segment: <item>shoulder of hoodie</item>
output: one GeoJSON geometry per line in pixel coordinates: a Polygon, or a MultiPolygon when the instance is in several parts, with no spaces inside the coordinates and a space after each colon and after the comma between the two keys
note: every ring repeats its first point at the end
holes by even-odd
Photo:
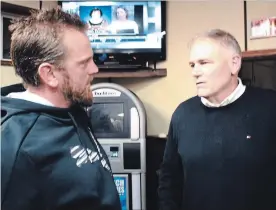
{"type": "Polygon", "coordinates": [[[27,141],[29,133],[31,132],[33,127],[36,123],[39,117],[39,114],[30,112],[29,113],[13,110],[5,110],[2,106],[1,111],[1,151],[2,157],[5,161],[1,161],[1,165],[2,163],[5,170],[4,173],[4,180],[7,180],[7,178],[12,171],[13,166],[18,159],[19,154],[28,154],[22,150],[22,145],[27,141]]]}
{"type": "MultiPolygon", "coordinates": [[[[54,121],[58,122],[58,120],[53,117],[52,117],[47,114],[36,111],[29,110],[25,110],[18,108],[3,106],[1,108],[1,130],[2,138],[4,138],[4,139],[0,142],[5,143],[5,139],[6,137],[10,142],[12,138],[13,144],[21,144],[28,138],[30,134],[34,132],[34,128],[36,128],[36,125],[40,124],[40,128],[42,122],[46,127],[50,122],[52,126],[54,121]]],[[[40,129],[41,135],[45,135],[44,134],[49,132],[49,129],[45,128],[46,129],[40,129]]],[[[60,126],[57,122],[57,124],[53,126],[60,126]]],[[[65,122],[64,120],[63,123],[65,122]]]]}
{"type": "MultiPolygon", "coordinates": [[[[27,137],[28,133],[32,130],[32,128],[36,123],[38,120],[40,116],[40,114],[36,112],[25,111],[23,110],[9,109],[5,109],[1,108],[1,130],[2,138],[7,138],[10,136],[15,136],[16,134],[17,140],[13,138],[13,141],[20,141],[27,137]]],[[[4,143],[4,141],[1,142],[4,143]]]]}
{"type": "MultiPolygon", "coordinates": [[[[43,138],[47,138],[51,139],[51,131],[49,125],[56,127],[60,128],[59,122],[49,116],[36,112],[28,111],[30,112],[25,112],[21,110],[8,110],[8,113],[4,117],[4,121],[2,115],[1,124],[1,153],[4,160],[9,160],[5,165],[11,164],[10,162],[16,163],[18,154],[25,154],[33,164],[36,162],[36,153],[34,153],[41,145],[41,141],[37,141],[34,137],[40,136],[43,138]]],[[[52,141],[47,141],[48,145],[52,145],[52,141]]],[[[63,130],[58,129],[62,134],[63,130]]],[[[56,138],[60,138],[60,136],[56,136],[56,138]]],[[[0,110],[3,112],[3,109],[0,110]]]]}

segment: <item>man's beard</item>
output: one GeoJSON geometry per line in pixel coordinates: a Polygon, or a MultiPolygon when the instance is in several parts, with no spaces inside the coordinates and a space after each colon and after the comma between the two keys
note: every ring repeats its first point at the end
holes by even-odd
{"type": "Polygon", "coordinates": [[[87,84],[83,90],[76,88],[74,88],[73,83],[72,83],[67,75],[64,79],[64,83],[61,90],[66,100],[72,105],[77,104],[82,106],[87,107],[92,105],[92,101],[93,97],[92,91],[90,87],[90,82],[88,83],[87,84]]]}

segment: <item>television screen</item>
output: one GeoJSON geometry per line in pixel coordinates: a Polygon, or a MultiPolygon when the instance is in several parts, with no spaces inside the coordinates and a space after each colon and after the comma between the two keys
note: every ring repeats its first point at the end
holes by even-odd
{"type": "Polygon", "coordinates": [[[162,16],[161,1],[143,1],[139,2],[131,1],[127,2],[95,1],[91,1],[69,2],[63,1],[61,5],[64,11],[71,13],[77,13],[83,21],[87,24],[88,28],[87,34],[90,40],[93,49],[95,53],[138,53],[142,52],[143,53],[147,52],[152,53],[160,53],[162,49],[162,37],[166,34],[162,29],[162,16]]]}

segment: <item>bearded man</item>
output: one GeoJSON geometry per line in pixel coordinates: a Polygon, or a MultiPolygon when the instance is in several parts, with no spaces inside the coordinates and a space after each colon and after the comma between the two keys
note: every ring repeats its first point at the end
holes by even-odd
{"type": "Polygon", "coordinates": [[[14,21],[9,28],[12,34],[11,43],[11,56],[15,69],[16,74],[20,76],[25,84],[26,90],[18,86],[11,86],[3,88],[1,99],[1,151],[2,155],[1,162],[2,177],[1,182],[1,208],[7,210],[41,210],[45,209],[66,210],[76,209],[87,210],[121,210],[120,202],[108,159],[104,151],[94,136],[84,107],[92,104],[92,92],[90,88],[93,75],[99,71],[93,60],[93,52],[88,38],[86,34],[86,26],[78,16],[65,13],[59,8],[32,12],[30,16],[21,18],[14,21]]]}

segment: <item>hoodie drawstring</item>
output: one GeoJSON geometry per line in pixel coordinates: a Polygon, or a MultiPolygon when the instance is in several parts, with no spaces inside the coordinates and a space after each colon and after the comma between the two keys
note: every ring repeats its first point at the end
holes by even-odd
{"type": "MultiPolygon", "coordinates": [[[[85,147],[85,151],[88,158],[90,156],[87,150],[87,148],[89,148],[86,143],[82,140],[81,135],[79,131],[79,129],[76,121],[70,112],[68,112],[69,115],[73,122],[74,126],[76,129],[79,139],[80,143],[85,147]]],[[[94,137],[89,127],[88,126],[88,131],[90,134],[90,136],[91,142],[96,149],[96,151],[100,158],[100,161],[102,161],[102,157],[103,158],[98,145],[96,142],[94,137]]]]}

